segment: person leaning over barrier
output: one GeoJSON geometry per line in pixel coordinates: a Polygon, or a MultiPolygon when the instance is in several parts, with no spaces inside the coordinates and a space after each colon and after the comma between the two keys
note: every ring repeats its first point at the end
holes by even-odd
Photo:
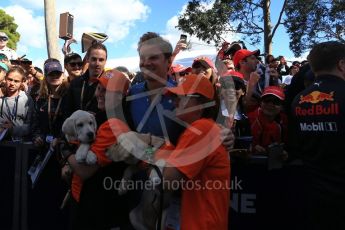
{"type": "MultiPolygon", "coordinates": [[[[45,78],[41,82],[37,100],[34,102],[35,106],[35,112],[33,130],[33,142],[37,149],[42,159],[49,149],[51,147],[55,148],[61,138],[61,128],[64,121],[63,112],[66,105],[66,99],[65,95],[68,88],[68,83],[64,76],[62,67],[59,61],[53,58],[48,58],[44,64],[44,72],[45,78]]],[[[64,229],[67,225],[67,215],[69,210],[65,209],[61,211],[60,207],[69,186],[62,180],[60,171],[63,166],[61,163],[61,158],[58,154],[54,154],[48,161],[39,179],[35,185],[33,192],[35,198],[40,197],[35,202],[36,213],[30,218],[35,219],[34,223],[40,223],[40,229],[55,229],[64,229]]]]}
{"type": "Polygon", "coordinates": [[[124,162],[112,163],[104,154],[107,147],[116,142],[115,131],[127,131],[130,129],[121,122],[122,117],[121,112],[123,98],[126,94],[128,89],[129,81],[125,76],[118,71],[114,70],[104,71],[98,79],[95,91],[95,97],[97,101],[99,111],[97,115],[103,118],[97,120],[99,126],[95,140],[89,149],[97,155],[97,163],[93,165],[89,165],[77,162],[74,155],[75,151],[72,146],[65,144],[61,146],[61,153],[63,157],[70,166],[73,172],[71,188],[72,201],[71,201],[73,216],[71,223],[72,229],[101,229],[113,227],[125,223],[128,218],[123,201],[110,196],[117,191],[106,191],[102,185],[104,177],[108,176],[115,179],[122,176],[122,171],[126,166],[124,162]],[[107,110],[112,112],[113,117],[107,118],[107,110]],[[118,209],[123,211],[122,215],[120,212],[116,216],[117,210],[115,206],[122,207],[118,209]]]}
{"type": "MultiPolygon", "coordinates": [[[[180,229],[216,229],[223,230],[228,229],[228,217],[230,198],[230,162],[229,155],[225,148],[220,141],[220,129],[212,118],[215,108],[215,92],[210,81],[208,79],[193,74],[186,77],[185,81],[176,87],[166,88],[170,93],[175,95],[176,111],[177,118],[188,124],[187,128],[180,136],[177,142],[176,148],[170,152],[166,160],[166,165],[163,171],[164,184],[164,188],[169,190],[169,184],[186,179],[185,186],[191,182],[201,188],[184,188],[182,183],[182,193],[180,223],[180,229]],[[217,185],[222,185],[219,189],[212,187],[212,183],[217,181],[217,185]],[[213,102],[213,106],[207,106],[207,105],[213,102]],[[191,112],[190,108],[194,108],[191,112]]],[[[158,156],[165,153],[164,147],[156,153],[158,156]]]]}
{"type": "MultiPolygon", "coordinates": [[[[171,65],[172,51],[173,49],[170,43],[154,32],[148,32],[143,34],[138,43],[139,63],[140,69],[145,81],[131,86],[127,98],[127,104],[129,111],[129,116],[133,123],[133,129],[140,133],[147,133],[159,137],[164,138],[167,143],[171,145],[175,145],[184,127],[177,123],[173,112],[175,108],[171,96],[163,94],[165,87],[172,87],[176,86],[176,82],[174,82],[168,74],[169,69],[171,65]]],[[[222,140],[230,151],[234,139],[231,130],[225,128],[220,130],[222,140]]],[[[137,192],[131,200],[133,208],[137,206],[137,201],[141,196],[141,192],[138,188],[137,192]]],[[[156,215],[150,215],[151,220],[150,224],[156,225],[159,213],[156,215]]]]}
{"type": "Polygon", "coordinates": [[[104,186],[104,180],[107,178],[120,181],[123,175],[124,169],[128,166],[124,161],[114,162],[105,155],[106,150],[112,145],[117,143],[117,139],[122,133],[130,134],[136,138],[146,140],[147,135],[132,132],[124,117],[123,99],[127,92],[130,82],[128,78],[122,73],[114,69],[104,72],[98,79],[98,83],[95,94],[98,102],[98,107],[104,114],[104,120],[98,128],[95,140],[89,149],[97,156],[97,163],[93,165],[89,165],[77,163],[74,156],[66,149],[62,151],[64,157],[70,165],[74,173],[72,183],[72,195],[77,216],[75,228],[80,229],[90,228],[93,229],[101,229],[121,226],[121,229],[129,227],[127,203],[126,196],[120,197],[117,190],[107,190],[104,186]]]}
{"type": "Polygon", "coordinates": [[[25,77],[26,76],[25,71],[22,67],[16,66],[10,68],[5,77],[5,81],[4,96],[1,97],[0,102],[0,126],[2,130],[7,129],[10,135],[6,137],[12,136],[12,140],[18,140],[24,137],[28,137],[31,133],[31,127],[33,112],[34,108],[32,99],[26,95],[24,91],[22,90],[25,77]]]}

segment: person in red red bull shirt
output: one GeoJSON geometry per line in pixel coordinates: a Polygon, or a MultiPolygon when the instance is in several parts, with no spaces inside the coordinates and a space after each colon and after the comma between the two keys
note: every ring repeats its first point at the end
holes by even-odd
{"type": "Polygon", "coordinates": [[[301,207],[305,206],[306,210],[303,211],[303,219],[307,221],[304,229],[345,229],[345,159],[344,150],[345,130],[345,44],[339,42],[331,41],[318,44],[313,47],[308,57],[311,68],[316,77],[315,82],[295,97],[291,109],[292,113],[291,128],[291,154],[301,159],[304,163],[303,172],[306,188],[303,192],[302,203],[298,204],[301,207]]]}

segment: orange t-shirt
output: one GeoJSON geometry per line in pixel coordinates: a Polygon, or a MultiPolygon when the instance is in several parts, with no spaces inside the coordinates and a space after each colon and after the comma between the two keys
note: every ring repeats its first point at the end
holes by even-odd
{"type": "Polygon", "coordinates": [[[225,148],[220,141],[220,129],[216,123],[210,119],[200,119],[191,124],[180,137],[175,150],[171,152],[170,156],[167,161],[185,175],[187,179],[182,187],[181,214],[180,212],[181,220],[180,225],[182,230],[186,229],[190,230],[211,229],[223,230],[228,229],[228,216],[230,201],[230,162],[229,155],[225,148]]]}
{"type": "MultiPolygon", "coordinates": [[[[110,164],[112,161],[108,159],[105,153],[106,149],[112,145],[117,142],[117,137],[122,134],[130,131],[129,127],[122,121],[116,118],[111,118],[105,122],[98,128],[96,138],[92,144],[90,148],[91,151],[96,154],[97,158],[97,163],[102,167],[110,164]]],[[[79,202],[83,181],[78,175],[74,173],[72,180],[72,195],[75,200],[79,202]]]]}

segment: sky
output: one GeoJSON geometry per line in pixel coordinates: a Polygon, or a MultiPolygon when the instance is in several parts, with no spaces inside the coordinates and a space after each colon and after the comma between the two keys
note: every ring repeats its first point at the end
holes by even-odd
{"type": "MultiPolygon", "coordinates": [[[[108,56],[107,67],[115,67],[121,65],[125,66],[132,70],[138,70],[137,43],[141,35],[148,31],[157,32],[170,41],[174,47],[183,32],[176,29],[178,15],[185,11],[188,0],[121,0],[104,0],[100,1],[90,0],[56,0],[56,23],[57,33],[59,30],[59,17],[60,13],[68,12],[74,16],[74,37],[78,42],[78,44],[72,44],[71,48],[73,52],[77,52],[83,56],[81,49],[81,36],[83,32],[97,32],[106,33],[109,37],[104,43],[108,50],[108,56]]],[[[17,30],[22,37],[17,45],[17,54],[20,56],[26,54],[26,58],[32,60],[34,65],[42,67],[44,61],[47,57],[45,34],[44,11],[44,0],[1,0],[0,4],[0,8],[15,18],[15,22],[18,26],[17,30]]],[[[188,65],[184,60],[190,60],[194,57],[202,55],[211,56],[217,53],[216,47],[208,45],[194,37],[188,37],[192,45],[189,50],[183,51],[176,57],[176,61],[188,65]]],[[[273,41],[273,55],[277,56],[281,55],[285,56],[287,60],[295,60],[293,53],[289,49],[289,39],[283,27],[279,27],[273,41]]],[[[280,1],[272,1],[271,18],[272,16],[272,24],[275,24],[280,10],[280,1]]],[[[225,34],[225,39],[230,42],[241,38],[232,34],[225,34]]],[[[263,50],[263,43],[255,47],[247,46],[249,50],[259,49],[263,50]]],[[[61,49],[64,41],[59,38],[59,49],[61,49]]]]}

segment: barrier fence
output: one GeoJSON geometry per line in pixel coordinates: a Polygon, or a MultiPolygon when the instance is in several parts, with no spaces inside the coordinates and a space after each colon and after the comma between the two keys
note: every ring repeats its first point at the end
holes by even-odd
{"type": "MultiPolygon", "coordinates": [[[[303,188],[299,175],[301,167],[300,165],[289,164],[281,169],[271,170],[267,170],[267,157],[261,156],[253,156],[248,160],[232,159],[231,168],[231,205],[229,215],[229,228],[233,230],[239,229],[243,230],[250,229],[287,229],[291,226],[295,226],[299,220],[295,217],[291,219],[291,212],[296,213],[296,205],[299,201],[298,195],[303,188]],[[289,224],[285,224],[287,216],[289,219],[289,224]]],[[[32,143],[26,142],[0,142],[0,161],[3,165],[0,168],[0,175],[2,186],[0,200],[0,229],[18,230],[37,229],[32,226],[39,226],[39,223],[32,223],[38,220],[34,218],[37,210],[35,204],[38,200],[34,193],[28,173],[28,169],[34,160],[37,152],[32,143]]]]}
{"type": "Polygon", "coordinates": [[[28,189],[29,189],[27,172],[29,163],[29,158],[34,156],[35,149],[31,143],[27,142],[1,142],[0,147],[0,161],[2,165],[0,168],[0,174],[2,185],[0,200],[0,217],[1,223],[0,229],[11,229],[16,230],[23,229],[27,229],[28,189]]]}

